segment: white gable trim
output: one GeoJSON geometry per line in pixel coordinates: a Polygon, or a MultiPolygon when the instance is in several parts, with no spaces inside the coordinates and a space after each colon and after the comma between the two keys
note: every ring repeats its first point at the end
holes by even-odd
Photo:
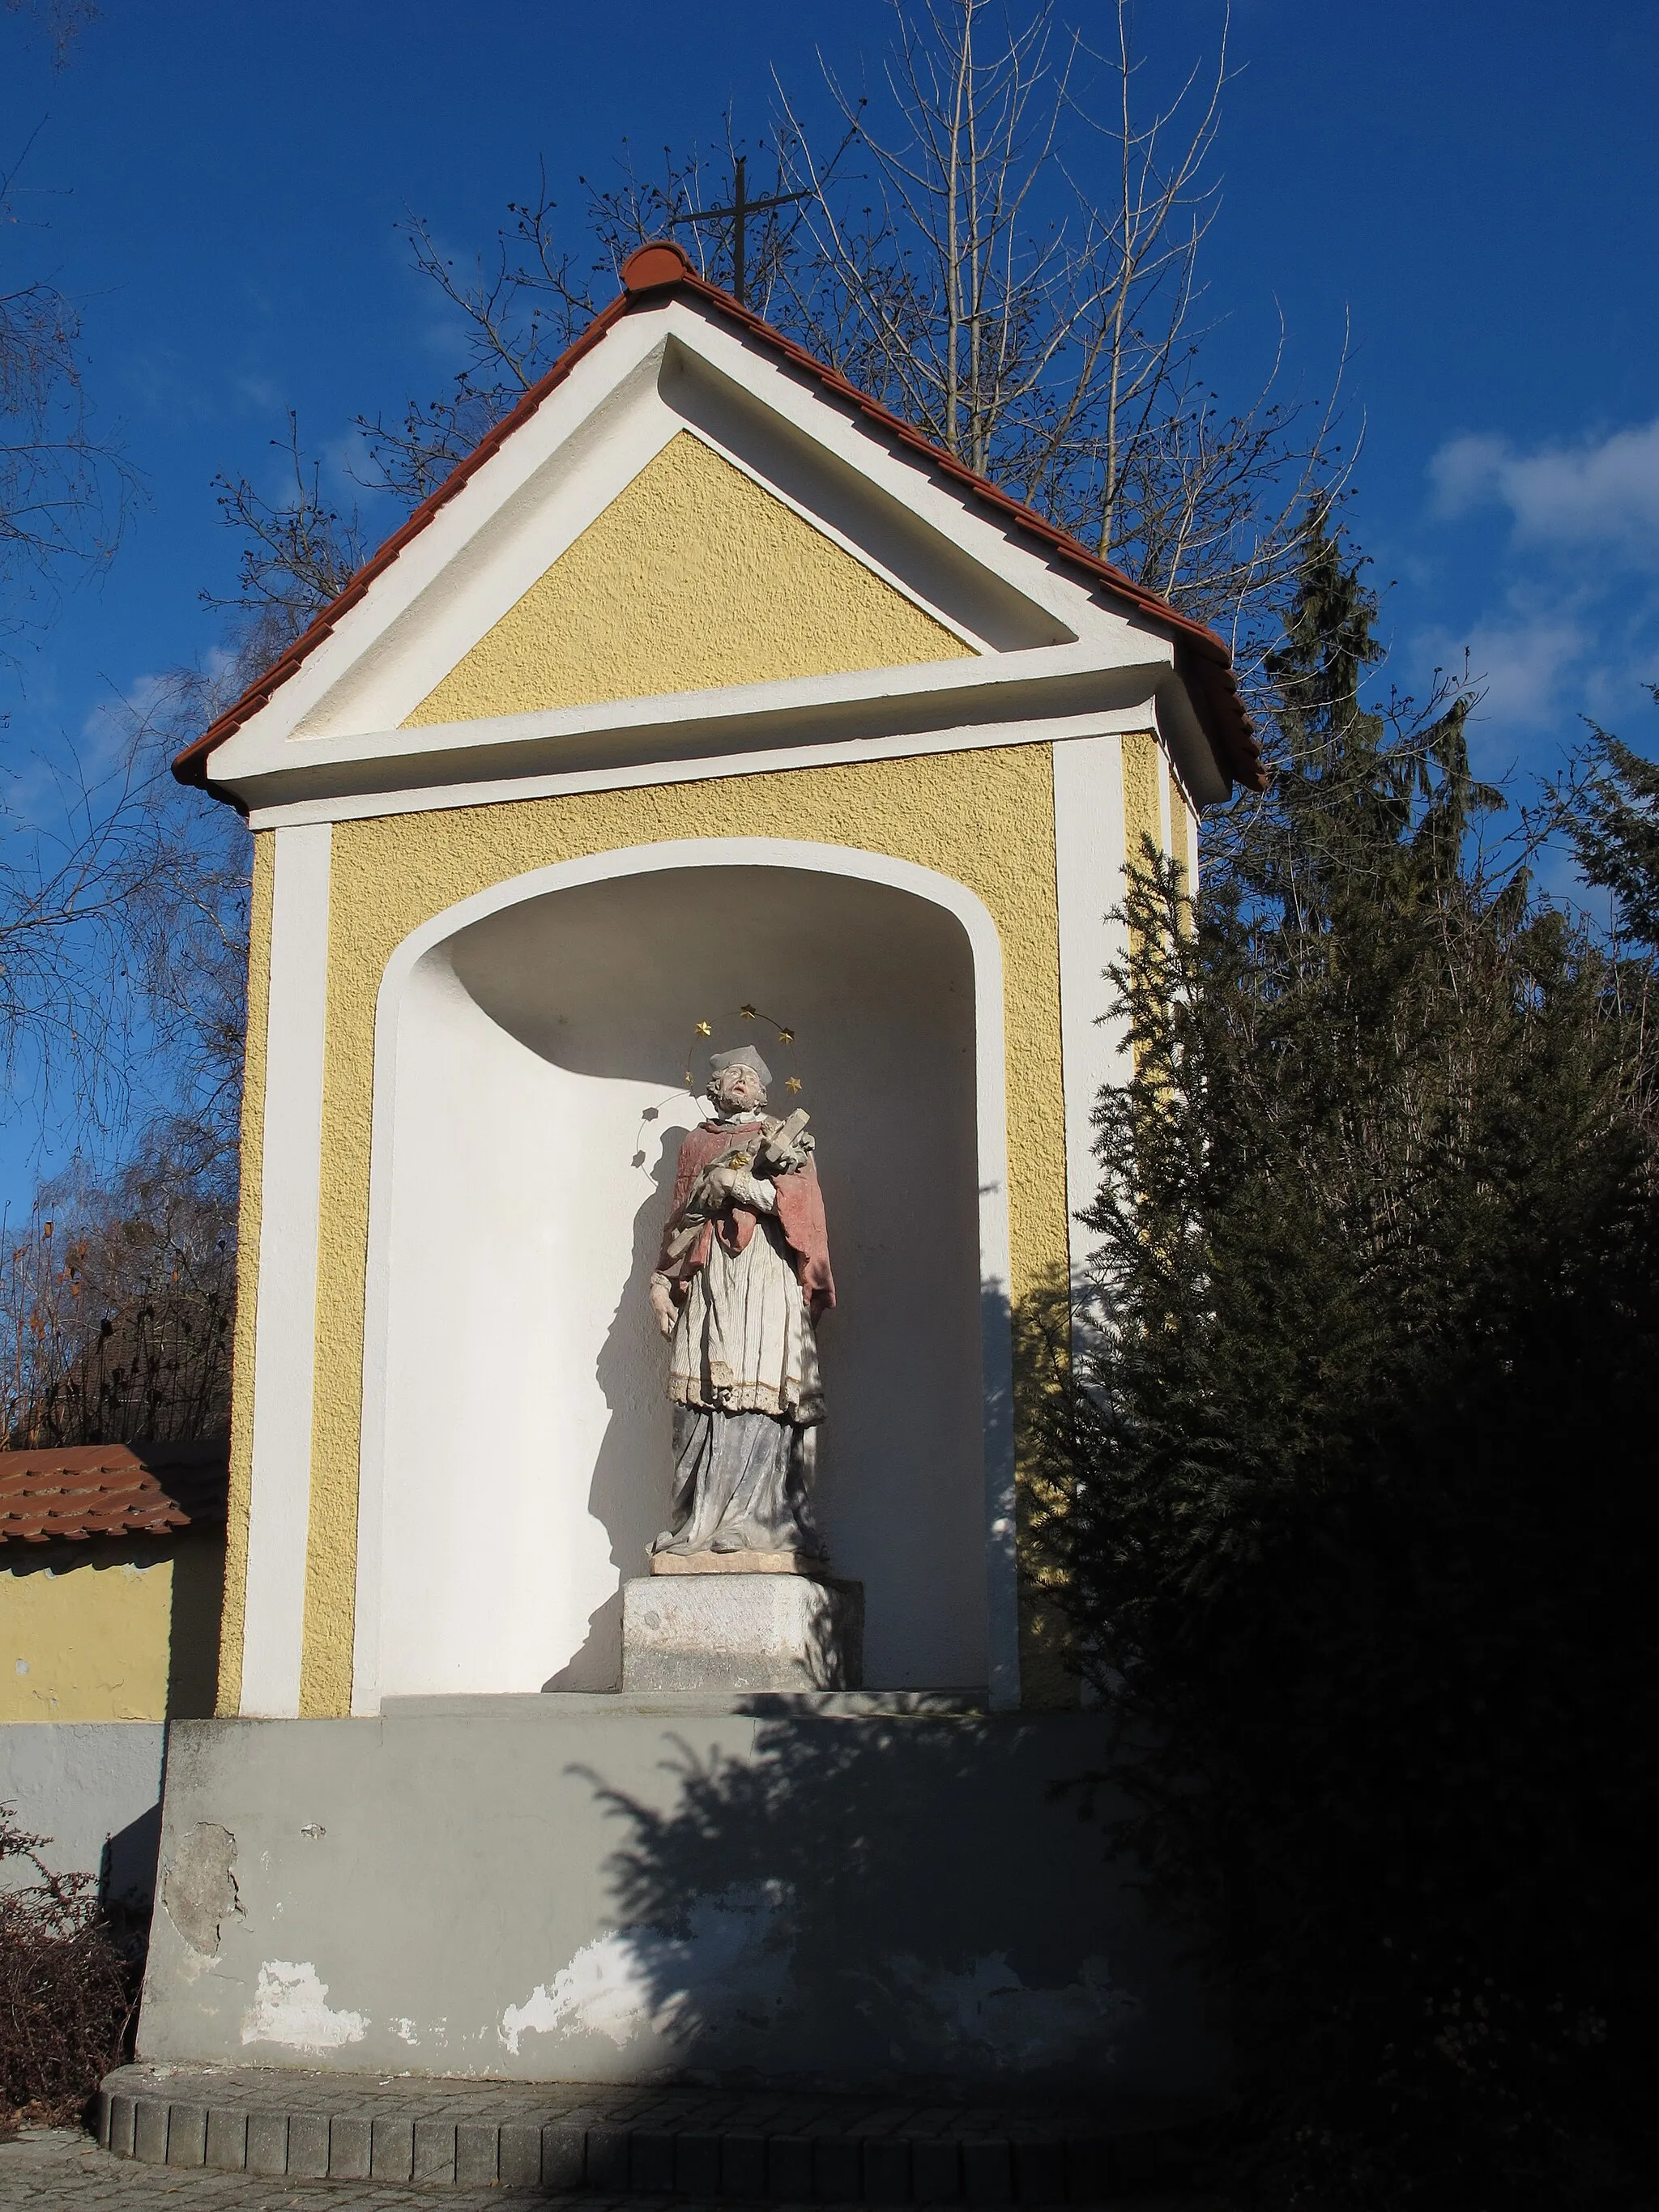
{"type": "MultiPolygon", "coordinates": [[[[436,786],[666,763],[695,753],[705,757],[798,748],[805,757],[831,744],[903,736],[923,741],[941,728],[981,728],[984,743],[998,743],[1003,725],[1105,711],[1181,691],[1171,661],[1160,654],[1115,662],[1097,647],[1082,645],[712,690],[411,728],[383,729],[342,738],[293,741],[222,781],[249,807],[436,786]]],[[[1212,766],[1194,722],[1188,776],[1212,766]]],[[[1146,644],[1127,631],[1110,641],[1127,649],[1146,644]]]]}
{"type": "Polygon", "coordinates": [[[1144,697],[1121,708],[1073,716],[942,730],[922,736],[900,736],[642,763],[628,767],[414,788],[255,807],[249,813],[249,828],[260,831],[304,823],[334,823],[615,790],[625,790],[1037,743],[1055,743],[1152,729],[1169,738],[1160,722],[1161,695],[1149,690],[1144,697]]]}
{"type": "MultiPolygon", "coordinates": [[[[212,753],[210,776],[249,804],[286,803],[409,782],[416,770],[389,772],[388,757],[500,743],[506,722],[549,721],[548,738],[651,719],[647,702],[564,711],[556,732],[545,716],[396,732],[405,717],[682,428],[690,432],[978,652],[977,672],[1074,652],[1081,666],[1101,669],[1174,658],[1170,629],[1140,611],[1112,605],[1006,522],[988,519],[971,497],[875,424],[693,303],[676,299],[624,316],[405,547],[286,682],[212,753]],[[988,625],[963,614],[975,595],[1004,611],[988,625]]],[[[665,730],[710,711],[746,711],[748,694],[789,686],[738,686],[655,701],[655,720],[665,730]]],[[[941,690],[963,679],[963,662],[903,672],[941,690]]],[[[547,774],[550,763],[514,745],[513,773],[547,774]]],[[[457,781],[480,779],[457,763],[457,781]]]]}

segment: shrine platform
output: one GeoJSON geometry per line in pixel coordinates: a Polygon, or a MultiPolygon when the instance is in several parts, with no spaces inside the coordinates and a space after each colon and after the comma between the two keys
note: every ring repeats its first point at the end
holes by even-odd
{"type": "Polygon", "coordinates": [[[1176,1936],[1148,1917],[1136,1868],[1109,1853],[1111,1734],[1104,1715],[1079,1711],[993,1712],[971,1692],[543,1693],[392,1699],[374,1717],[180,1721],[168,1729],[159,1885],[136,2049],[143,2063],[373,2078],[444,2077],[665,2094],[691,2087],[964,2105],[978,2099],[1209,2099],[1225,2085],[1226,2056],[1176,1936]]]}
{"type": "Polygon", "coordinates": [[[98,2098],[99,2142],[119,2156],[177,2168],[209,2168],[276,2179],[543,2191],[777,2203],[1025,2204],[1098,2203],[1177,2179],[1185,2164],[1182,2131],[1199,2116],[1173,2106],[1114,2099],[1071,2106],[1016,2099],[951,2105],[915,2096],[839,2097],[584,2084],[559,2086],[302,2073],[264,2068],[198,2070],[136,2064],[111,2074],[98,2098]]]}

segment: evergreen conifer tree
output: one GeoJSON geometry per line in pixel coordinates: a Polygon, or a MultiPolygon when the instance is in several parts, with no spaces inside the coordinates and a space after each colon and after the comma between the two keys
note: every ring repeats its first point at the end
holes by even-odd
{"type": "Polygon", "coordinates": [[[1645,2103],[1639,2051],[1654,1961],[1644,1830],[1653,1809],[1656,1656],[1649,1564],[1656,1533],[1651,1380],[1659,1348],[1659,1215],[1640,997],[1647,981],[1514,878],[1487,880],[1476,833],[1496,798],[1470,776],[1461,697],[1413,721],[1365,705],[1376,606],[1340,536],[1316,516],[1273,674],[1281,697],[1281,759],[1271,793],[1226,827],[1194,914],[1174,870],[1147,852],[1128,883],[1129,955],[1118,978],[1133,1033],[1133,1077],[1099,1103],[1099,1325],[1055,1435],[1060,1544],[1080,1665],[1120,1723],[1120,1770],[1139,1808],[1126,1829],[1165,1906],[1186,1915],[1230,2007],[1265,2202],[1275,2206],[1521,2208],[1637,2202],[1617,2147],[1645,2103]]]}
{"type": "MultiPolygon", "coordinates": [[[[1558,800],[1559,819],[1572,844],[1581,872],[1589,884],[1612,891],[1617,921],[1626,935],[1651,950],[1659,947],[1659,765],[1641,757],[1610,732],[1594,725],[1587,778],[1575,794],[1558,800]]],[[[1659,704],[1659,684],[1648,687],[1659,704]]]]}

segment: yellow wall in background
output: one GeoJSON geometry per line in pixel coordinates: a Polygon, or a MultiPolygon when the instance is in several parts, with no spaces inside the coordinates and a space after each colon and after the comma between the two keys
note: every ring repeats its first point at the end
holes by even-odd
{"type": "Polygon", "coordinates": [[[175,1541],[136,1537],[37,1547],[7,1547],[0,1558],[0,1722],[149,1720],[208,1715],[214,1709],[224,1549],[212,1538],[194,1537],[175,1541]]]}
{"type": "Polygon", "coordinates": [[[945,626],[689,432],[680,431],[408,716],[406,727],[735,684],[969,657],[971,649],[945,626]]]}

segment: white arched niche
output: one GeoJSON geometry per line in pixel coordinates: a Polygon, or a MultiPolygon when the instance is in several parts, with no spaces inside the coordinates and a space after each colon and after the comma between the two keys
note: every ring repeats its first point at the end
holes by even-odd
{"type": "Polygon", "coordinates": [[[839,1304],[820,1328],[830,1414],[821,1441],[818,1504],[836,1573],[865,1583],[869,1687],[988,1687],[999,1704],[1017,1698],[1000,965],[994,926],[971,893],[934,872],[844,848],[761,839],[676,842],[588,858],[511,880],[436,917],[394,954],[380,993],[373,1145],[354,1710],[375,1711],[383,1696],[615,1689],[620,1675],[620,1584],[642,1572],[669,1494],[669,1418],[647,1294],[680,1134],[700,1117],[680,1079],[698,1022],[711,1024],[713,1048],[754,1038],[779,1079],[799,1073],[818,1140],[839,1304]],[[793,1055],[737,1011],[749,1002],[797,1032],[793,1055]]]}

